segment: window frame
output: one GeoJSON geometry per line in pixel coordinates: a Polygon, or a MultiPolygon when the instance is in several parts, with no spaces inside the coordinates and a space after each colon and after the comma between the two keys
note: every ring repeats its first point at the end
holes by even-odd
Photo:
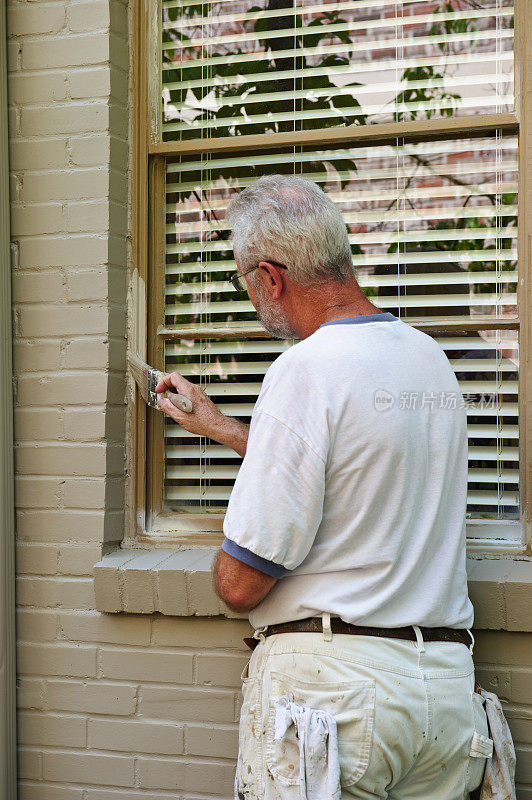
{"type": "MultiPolygon", "coordinates": [[[[519,472],[520,520],[467,520],[468,532],[477,531],[474,539],[468,539],[468,552],[510,554],[529,552],[532,541],[532,408],[527,411],[527,395],[532,398],[532,296],[532,221],[524,211],[532,203],[532,162],[527,169],[525,154],[532,151],[532,56],[527,46],[527,34],[532,39],[532,4],[525,0],[515,0],[514,37],[515,111],[510,112],[302,131],[168,142],[161,141],[161,70],[150,75],[148,65],[161,61],[159,29],[162,21],[162,0],[134,0],[132,22],[132,88],[131,277],[141,291],[130,291],[130,331],[132,318],[146,313],[147,355],[149,363],[161,370],[164,366],[164,342],[170,339],[257,339],[269,337],[260,324],[250,323],[237,329],[221,325],[187,326],[171,331],[164,327],[164,219],[166,159],[173,156],[242,152],[302,145],[320,146],[394,143],[398,137],[410,142],[467,137],[478,137],[498,131],[518,135],[518,285],[516,318],[453,318],[437,323],[409,320],[409,324],[428,333],[466,332],[480,329],[517,330],[519,345],[519,472]],[[508,528],[515,533],[511,539],[507,534],[508,528]]],[[[126,493],[126,541],[170,545],[219,544],[222,538],[223,513],[180,514],[163,512],[164,467],[163,414],[146,407],[136,388],[130,392],[126,449],[128,466],[126,493]]]]}

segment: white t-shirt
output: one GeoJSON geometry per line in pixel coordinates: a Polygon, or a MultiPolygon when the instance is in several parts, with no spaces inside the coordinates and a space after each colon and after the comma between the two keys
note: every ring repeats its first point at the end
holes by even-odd
{"type": "Polygon", "coordinates": [[[326,611],[349,622],[380,627],[421,626],[472,627],[474,611],[468,598],[465,565],[465,524],[467,473],[466,414],[456,377],[442,349],[433,339],[387,312],[333,321],[284,352],[268,369],[252,417],[247,451],[236,480],[224,522],[224,551],[280,579],[249,617],[255,627],[314,616],[326,611]]]}

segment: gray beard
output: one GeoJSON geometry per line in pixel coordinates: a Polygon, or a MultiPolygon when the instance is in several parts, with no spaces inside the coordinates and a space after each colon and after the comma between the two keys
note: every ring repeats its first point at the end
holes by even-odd
{"type": "Polygon", "coordinates": [[[273,337],[283,339],[297,338],[297,335],[292,328],[288,319],[282,310],[265,301],[261,293],[256,291],[257,299],[257,314],[266,331],[273,337]]]}

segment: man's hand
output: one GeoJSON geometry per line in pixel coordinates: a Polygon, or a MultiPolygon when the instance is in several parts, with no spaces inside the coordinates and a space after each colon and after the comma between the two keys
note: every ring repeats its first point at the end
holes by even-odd
{"type": "Polygon", "coordinates": [[[242,562],[220,549],[214,565],[214,586],[216,594],[223,600],[230,609],[239,612],[248,612],[257,606],[266,596],[277,582],[276,578],[270,576],[242,562]]]}
{"type": "Polygon", "coordinates": [[[194,434],[204,436],[212,439],[230,447],[241,456],[245,455],[249,430],[249,426],[233,418],[225,416],[216,406],[199,386],[190,382],[177,372],[173,372],[164,376],[162,380],[156,385],[156,392],[162,394],[158,401],[161,410],[177,422],[186,430],[194,434]],[[168,399],[163,397],[162,393],[168,389],[183,395],[192,401],[193,409],[190,413],[183,412],[179,409],[168,399]]]}

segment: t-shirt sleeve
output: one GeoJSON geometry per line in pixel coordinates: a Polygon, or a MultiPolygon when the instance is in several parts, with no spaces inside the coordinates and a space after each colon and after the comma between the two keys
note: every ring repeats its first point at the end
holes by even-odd
{"type": "Polygon", "coordinates": [[[322,517],[325,482],[325,459],[306,439],[272,414],[261,409],[253,414],[246,454],[238,474],[229,502],[223,528],[226,539],[222,548],[231,555],[275,577],[281,577],[287,571],[295,569],[305,558],[313,543],[322,517]],[[262,561],[253,561],[253,555],[262,561]]]}

